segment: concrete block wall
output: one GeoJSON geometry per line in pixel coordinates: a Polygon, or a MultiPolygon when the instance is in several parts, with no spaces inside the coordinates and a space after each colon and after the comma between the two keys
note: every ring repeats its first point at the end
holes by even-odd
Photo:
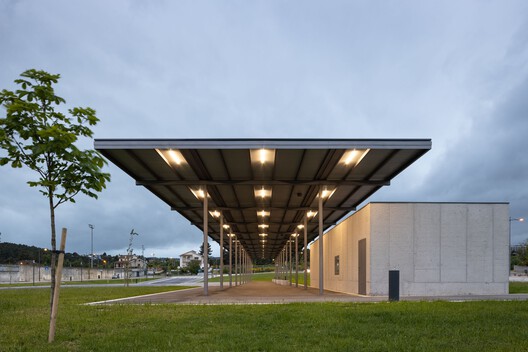
{"type": "MultiPolygon", "coordinates": [[[[400,295],[405,296],[508,294],[508,282],[509,206],[505,203],[370,203],[324,235],[324,289],[341,292],[358,293],[358,242],[365,237],[367,245],[367,281],[366,286],[368,295],[388,295],[388,271],[394,269],[400,270],[400,295]],[[334,259],[337,254],[340,258],[340,274],[334,275],[334,259]]],[[[311,245],[311,287],[318,287],[318,240],[311,245]]]]}
{"type": "Polygon", "coordinates": [[[503,294],[508,293],[508,210],[508,204],[502,203],[371,203],[370,205],[372,217],[371,238],[371,258],[372,268],[370,295],[388,295],[388,271],[392,269],[400,270],[400,295],[405,296],[425,295],[430,296],[438,295],[503,294]]]}
{"type": "MultiPolygon", "coordinates": [[[[323,236],[324,264],[324,288],[328,290],[339,292],[358,293],[358,244],[360,240],[366,239],[367,247],[367,261],[366,265],[367,271],[367,292],[369,292],[370,262],[369,250],[370,243],[369,239],[370,229],[370,208],[366,207],[339,224],[323,236]],[[334,263],[336,256],[339,256],[340,264],[339,274],[335,275],[335,268],[334,263]]],[[[319,275],[318,240],[310,246],[310,279],[311,287],[319,288],[319,275]]]]}

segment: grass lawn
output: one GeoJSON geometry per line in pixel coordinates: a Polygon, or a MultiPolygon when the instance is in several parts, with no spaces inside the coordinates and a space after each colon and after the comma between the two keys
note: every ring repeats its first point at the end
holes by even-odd
{"type": "MultiPolygon", "coordinates": [[[[273,281],[271,280],[275,278],[275,273],[273,272],[265,272],[261,273],[257,273],[253,274],[252,279],[252,281],[273,281]]],[[[299,276],[299,285],[303,285],[304,283],[304,277],[302,273],[300,271],[299,276]]],[[[220,282],[220,278],[218,275],[217,277],[209,279],[209,282],[220,282]]],[[[229,282],[229,276],[228,274],[224,274],[224,282],[229,282]]],[[[310,276],[308,273],[308,286],[310,283],[310,276]]],[[[295,274],[293,274],[294,278],[292,283],[295,283],[295,274]]],[[[233,276],[233,283],[234,281],[234,274],[233,276]]]]}
{"type": "Polygon", "coordinates": [[[518,293],[528,293],[528,282],[510,282],[509,285],[509,293],[513,294],[518,293]]]}
{"type": "Polygon", "coordinates": [[[86,306],[81,303],[176,289],[172,287],[101,287],[85,288],[70,287],[62,289],[56,339],[52,345],[47,343],[49,308],[49,291],[26,289],[0,290],[0,351],[275,351],[339,351],[350,350],[373,351],[399,350],[412,351],[505,351],[510,350],[525,351],[528,343],[528,302],[467,302],[461,303],[439,302],[358,303],[322,303],[274,305],[223,305],[219,306],[161,305],[116,305],[86,306]]]}
{"type": "MultiPolygon", "coordinates": [[[[97,280],[71,281],[62,281],[60,286],[77,285],[97,285],[102,284],[124,284],[124,279],[99,279],[97,280]]],[[[0,287],[9,287],[32,286],[50,286],[50,282],[27,282],[19,283],[21,282],[13,283],[0,283],[0,287]]],[[[132,285],[133,284],[138,283],[160,279],[160,277],[153,278],[133,278],[128,281],[132,285]]]]}

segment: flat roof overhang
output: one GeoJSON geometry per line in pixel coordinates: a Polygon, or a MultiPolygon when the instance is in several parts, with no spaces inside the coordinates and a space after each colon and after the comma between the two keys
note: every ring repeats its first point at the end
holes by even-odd
{"type": "MultiPolygon", "coordinates": [[[[431,149],[431,139],[95,139],[95,149],[136,180],[136,184],[146,188],[203,231],[203,199],[199,198],[200,190],[207,189],[210,213],[216,211],[222,212],[225,224],[231,226],[227,232],[234,233],[251,258],[276,258],[294,232],[303,233],[298,228],[308,210],[317,211],[318,193],[323,186],[332,195],[324,201],[323,231],[333,226],[381,187],[389,185],[393,178],[431,149]],[[260,216],[257,212],[264,211],[270,213],[260,216]]],[[[220,222],[209,216],[208,235],[215,241],[220,242],[220,222]]],[[[319,231],[317,219],[311,219],[307,225],[308,243],[317,237],[319,231]]],[[[225,235],[224,246],[229,242],[225,235]]]]}

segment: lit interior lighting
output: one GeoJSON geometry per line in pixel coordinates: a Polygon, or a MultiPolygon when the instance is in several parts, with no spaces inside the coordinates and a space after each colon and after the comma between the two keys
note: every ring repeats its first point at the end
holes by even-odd
{"type": "Polygon", "coordinates": [[[224,224],[223,227],[225,229],[229,229],[230,227],[230,225],[226,224],[224,224]]]}
{"type": "Polygon", "coordinates": [[[270,189],[265,189],[263,186],[262,188],[256,189],[254,190],[255,196],[255,197],[264,198],[271,197],[272,193],[272,190],[270,189]]]}
{"type": "Polygon", "coordinates": [[[196,198],[200,199],[204,199],[205,195],[205,191],[201,188],[197,189],[193,189],[191,188],[190,190],[196,198]]]}
{"type": "Polygon", "coordinates": [[[265,229],[269,228],[269,225],[267,224],[260,224],[259,223],[258,228],[265,229]]]}
{"type": "Polygon", "coordinates": [[[270,216],[270,212],[268,211],[262,210],[257,212],[257,216],[263,217],[267,217],[270,216]]]}
{"type": "Polygon", "coordinates": [[[209,212],[212,217],[216,218],[220,217],[221,214],[220,211],[216,210],[212,211],[209,212]]]}
{"type": "Polygon", "coordinates": [[[180,152],[176,152],[176,151],[171,149],[171,150],[168,151],[168,155],[169,155],[172,161],[178,165],[180,165],[183,161],[183,157],[180,152]]]}
{"type": "Polygon", "coordinates": [[[341,163],[347,166],[354,166],[358,165],[365,156],[370,150],[371,149],[361,150],[353,149],[355,150],[350,150],[344,153],[343,157],[341,158],[340,163],[341,163]]]}
{"type": "Polygon", "coordinates": [[[295,237],[294,238],[299,236],[300,235],[296,233],[292,233],[291,236],[291,237],[295,237]]]}
{"type": "Polygon", "coordinates": [[[237,236],[233,233],[229,233],[228,235],[227,233],[227,236],[232,237],[232,238],[237,236]]]}
{"type": "Polygon", "coordinates": [[[332,189],[324,188],[320,193],[323,199],[327,199],[331,197],[334,193],[336,189],[332,189]]]}
{"type": "Polygon", "coordinates": [[[273,163],[274,162],[275,154],[275,150],[273,149],[267,149],[264,148],[260,149],[250,150],[250,156],[252,163],[259,163],[262,165],[269,163],[273,163]]]}
{"type": "Polygon", "coordinates": [[[265,237],[269,235],[265,233],[264,233],[260,233],[259,236],[261,237],[265,237]]]}
{"type": "Polygon", "coordinates": [[[307,212],[306,215],[308,218],[312,218],[316,216],[317,215],[317,211],[313,211],[311,210],[307,212]]]}
{"type": "Polygon", "coordinates": [[[167,150],[163,150],[155,149],[158,153],[164,160],[167,164],[172,165],[177,165],[179,166],[185,163],[186,161],[185,159],[179,150],[171,149],[167,150]]]}
{"type": "Polygon", "coordinates": [[[265,149],[260,149],[259,152],[259,160],[261,164],[264,164],[266,162],[267,158],[268,151],[265,149]]]}
{"type": "Polygon", "coordinates": [[[298,229],[303,229],[304,227],[304,225],[302,224],[300,224],[298,225],[297,226],[298,229]]]}
{"type": "Polygon", "coordinates": [[[261,239],[260,241],[261,243],[265,243],[268,241],[264,239],[261,239]]]}

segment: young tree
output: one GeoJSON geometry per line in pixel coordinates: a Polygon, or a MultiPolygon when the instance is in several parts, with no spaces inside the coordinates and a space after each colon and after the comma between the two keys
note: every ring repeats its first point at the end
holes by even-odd
{"type": "Polygon", "coordinates": [[[0,118],[0,147],[7,153],[0,156],[0,166],[10,163],[13,168],[27,167],[36,172],[35,179],[28,182],[29,186],[36,187],[48,200],[50,216],[52,257],[51,262],[51,308],[55,283],[56,257],[56,242],[55,209],[64,202],[75,202],[75,198],[80,192],[92,198],[97,198],[96,192],[102,191],[111,175],[102,172],[102,168],[106,163],[102,156],[94,150],[81,150],[73,144],[81,137],[91,138],[93,134],[90,128],[99,121],[94,109],[77,107],[68,110],[69,117],[58,108],[66,101],[55,94],[53,85],[58,82],[60,75],[32,69],[22,73],[21,78],[14,81],[20,87],[15,92],[3,89],[0,93],[0,103],[5,109],[5,117],[0,118]]]}

